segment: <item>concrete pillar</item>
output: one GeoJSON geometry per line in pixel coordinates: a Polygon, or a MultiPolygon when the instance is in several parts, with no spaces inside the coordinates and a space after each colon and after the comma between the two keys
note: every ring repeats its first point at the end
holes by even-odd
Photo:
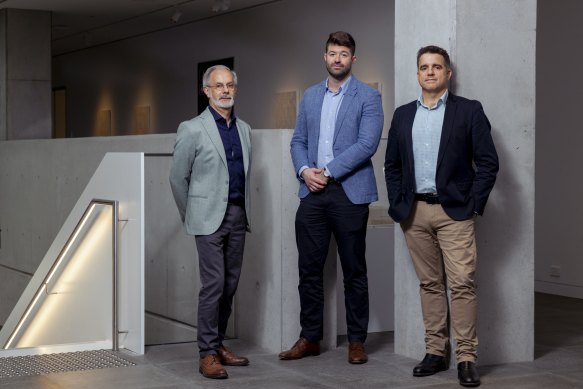
{"type": "MultiPolygon", "coordinates": [[[[420,91],[416,78],[416,51],[422,46],[434,44],[444,47],[450,53],[454,69],[453,93],[481,101],[492,125],[492,133],[499,154],[501,170],[484,215],[477,221],[478,263],[477,277],[479,309],[478,317],[479,359],[480,364],[504,363],[533,360],[534,354],[534,174],[536,0],[482,0],[466,1],[446,0],[420,1],[396,0],[395,19],[395,102],[398,106],[418,98],[420,91]]],[[[395,228],[395,353],[421,360],[425,352],[424,333],[419,299],[418,284],[401,229],[395,228]]]]}
{"type": "Polygon", "coordinates": [[[10,9],[2,9],[0,13],[0,141],[14,139],[39,139],[52,137],[51,110],[51,12],[10,9]]]}

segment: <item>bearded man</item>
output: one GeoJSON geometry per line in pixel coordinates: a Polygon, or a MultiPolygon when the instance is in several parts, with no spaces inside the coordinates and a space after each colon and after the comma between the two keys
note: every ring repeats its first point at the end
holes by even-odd
{"type": "Polygon", "coordinates": [[[348,362],[352,364],[366,363],[368,359],[364,346],[367,335],[369,316],[368,283],[365,253],[365,244],[370,202],[378,200],[377,188],[371,158],[376,152],[381,136],[384,119],[380,93],[355,78],[352,74],[352,65],[355,61],[355,42],[351,34],[341,31],[330,34],[325,46],[324,59],[328,75],[327,79],[307,89],[303,96],[291,144],[291,155],[299,185],[300,204],[296,213],[295,228],[298,253],[301,334],[299,339],[292,348],[279,354],[281,360],[297,359],[320,354],[320,341],[323,337],[323,314],[324,300],[323,271],[331,236],[335,236],[344,278],[344,288],[348,342],[349,340],[348,362]]]}
{"type": "Polygon", "coordinates": [[[218,65],[207,69],[203,77],[203,90],[209,100],[209,107],[198,116],[180,124],[177,134],[170,177],[171,188],[181,217],[188,234],[195,236],[199,263],[201,287],[198,300],[197,339],[200,356],[199,371],[206,378],[228,378],[225,366],[245,366],[249,364],[248,359],[237,355],[225,347],[223,342],[242,266],[245,235],[249,225],[249,176],[251,156],[251,135],[250,126],[234,115],[234,100],[237,89],[237,75],[226,66],[218,65]]]}

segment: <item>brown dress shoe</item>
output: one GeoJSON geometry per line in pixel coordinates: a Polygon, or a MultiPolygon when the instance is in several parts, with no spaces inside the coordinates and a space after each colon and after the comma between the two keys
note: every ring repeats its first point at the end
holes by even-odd
{"type": "Polygon", "coordinates": [[[229,366],[245,366],[249,365],[249,361],[247,358],[236,355],[236,354],[222,345],[217,349],[217,355],[222,365],[229,366]]]}
{"type": "Polygon", "coordinates": [[[365,351],[364,346],[362,342],[354,341],[349,344],[348,362],[352,364],[363,364],[368,361],[368,357],[365,351]]]}
{"type": "Polygon", "coordinates": [[[301,336],[300,338],[294,345],[291,349],[283,352],[279,354],[279,359],[284,360],[289,360],[300,359],[309,356],[316,356],[320,354],[320,346],[319,342],[311,342],[301,336]]]}
{"type": "Polygon", "coordinates": [[[204,377],[216,379],[223,379],[228,378],[227,372],[221,364],[216,354],[211,354],[204,357],[200,358],[199,365],[199,371],[204,377]]]}

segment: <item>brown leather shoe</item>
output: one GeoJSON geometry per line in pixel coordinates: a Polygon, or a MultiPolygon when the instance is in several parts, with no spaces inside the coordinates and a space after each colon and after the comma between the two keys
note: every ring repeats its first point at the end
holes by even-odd
{"type": "Polygon", "coordinates": [[[245,366],[249,365],[249,361],[247,358],[236,355],[236,354],[222,345],[217,349],[217,355],[222,365],[229,366],[245,366]]]}
{"type": "Polygon", "coordinates": [[[349,344],[348,362],[352,364],[363,364],[368,361],[368,357],[365,351],[364,346],[362,342],[354,341],[349,344]]]}
{"type": "Polygon", "coordinates": [[[294,345],[291,349],[283,352],[279,354],[279,359],[284,360],[291,360],[300,359],[309,356],[316,356],[320,354],[320,346],[319,342],[311,342],[301,336],[300,338],[294,345]]]}
{"type": "Polygon", "coordinates": [[[227,372],[221,364],[216,354],[211,354],[204,357],[200,358],[199,365],[199,371],[204,377],[216,379],[223,379],[228,378],[227,372]]]}

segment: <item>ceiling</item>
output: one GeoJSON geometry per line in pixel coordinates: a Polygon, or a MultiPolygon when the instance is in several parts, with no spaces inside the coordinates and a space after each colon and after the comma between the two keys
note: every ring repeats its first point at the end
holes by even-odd
{"type": "Polygon", "coordinates": [[[270,3],[277,2],[282,0],[0,0],[0,9],[7,8],[52,11],[52,46],[53,56],[154,31],[170,28],[183,24],[270,3]]]}

